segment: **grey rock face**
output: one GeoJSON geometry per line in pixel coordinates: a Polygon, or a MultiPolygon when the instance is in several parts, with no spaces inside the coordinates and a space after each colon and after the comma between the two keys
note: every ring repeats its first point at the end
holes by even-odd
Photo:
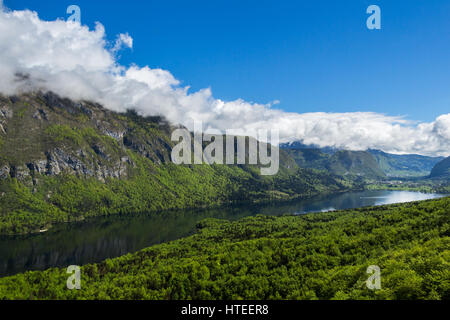
{"type": "Polygon", "coordinates": [[[76,102],[66,98],[61,97],[52,92],[47,92],[40,97],[45,101],[46,105],[53,110],[58,109],[63,109],[72,114],[77,114],[81,113],[87,115],[88,117],[92,117],[93,113],[83,102],[76,102]]]}
{"type": "Polygon", "coordinates": [[[112,128],[112,127],[109,123],[105,121],[97,120],[96,125],[99,130],[105,135],[109,136],[118,141],[122,140],[126,132],[125,130],[120,130],[116,128],[112,128]]]}
{"type": "Polygon", "coordinates": [[[38,181],[35,176],[39,175],[56,176],[64,173],[84,177],[93,177],[103,182],[108,178],[127,178],[127,167],[133,164],[128,157],[123,157],[115,163],[106,165],[99,162],[93,162],[93,160],[89,160],[84,150],[78,150],[75,156],[61,149],[57,148],[52,151],[47,153],[47,159],[37,160],[22,166],[11,166],[5,165],[0,168],[0,181],[11,177],[16,178],[20,181],[24,181],[28,178],[33,177],[34,182],[38,181]]]}
{"type": "Polygon", "coordinates": [[[111,131],[107,129],[103,129],[102,132],[106,135],[111,137],[118,141],[122,140],[125,133],[125,131],[111,131]]]}
{"type": "Polygon", "coordinates": [[[30,172],[28,168],[25,166],[18,166],[16,167],[11,167],[10,174],[10,175],[12,178],[16,178],[20,181],[22,181],[29,177],[30,176],[30,172]]]}
{"type": "Polygon", "coordinates": [[[64,171],[73,174],[85,175],[90,175],[91,171],[89,169],[81,160],[74,156],[68,153],[61,149],[58,148],[47,154],[47,175],[57,175],[64,171]]]}
{"type": "Polygon", "coordinates": [[[33,118],[39,120],[44,120],[48,121],[48,116],[46,111],[42,109],[37,110],[33,115],[33,118]]]}
{"type": "Polygon", "coordinates": [[[47,161],[45,160],[40,160],[27,164],[27,166],[31,172],[36,173],[42,174],[46,174],[47,169],[47,161]]]}
{"type": "Polygon", "coordinates": [[[13,112],[11,108],[7,105],[2,105],[4,106],[0,106],[0,118],[2,118],[11,119],[13,116],[13,112]]]}
{"type": "MultiPolygon", "coordinates": [[[[57,149],[47,154],[46,169],[46,175],[58,175],[63,172],[80,176],[89,177],[95,177],[101,181],[105,181],[106,178],[123,178],[126,174],[126,166],[120,161],[115,164],[106,166],[100,163],[90,163],[86,161],[86,155],[84,151],[80,150],[76,154],[81,158],[79,158],[68,153],[61,149],[57,149]]],[[[98,150],[98,154],[102,154],[102,150],[98,150]]],[[[109,156],[105,154],[104,156],[109,159],[109,156]]]]}
{"type": "Polygon", "coordinates": [[[38,120],[42,120],[42,118],[39,112],[40,111],[36,111],[33,115],[33,118],[38,120]]]}
{"type": "Polygon", "coordinates": [[[92,146],[92,148],[96,154],[100,156],[102,158],[108,160],[110,159],[110,157],[106,152],[104,148],[100,145],[95,144],[97,145],[92,146]]]}
{"type": "Polygon", "coordinates": [[[0,106],[0,133],[6,134],[7,132],[7,130],[5,128],[7,121],[13,117],[13,112],[11,108],[7,105],[4,105],[0,106]]]}
{"type": "Polygon", "coordinates": [[[9,166],[5,165],[2,167],[0,167],[0,180],[2,180],[7,179],[10,175],[10,170],[11,170],[9,166]]]}

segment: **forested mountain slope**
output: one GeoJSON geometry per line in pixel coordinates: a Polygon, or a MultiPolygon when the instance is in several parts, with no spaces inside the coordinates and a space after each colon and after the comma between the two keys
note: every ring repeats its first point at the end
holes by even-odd
{"type": "Polygon", "coordinates": [[[436,164],[432,171],[430,175],[433,178],[443,178],[450,179],[450,157],[447,158],[436,164]]]}
{"type": "Polygon", "coordinates": [[[351,174],[359,176],[363,176],[369,178],[383,178],[386,176],[379,166],[375,159],[370,153],[363,151],[349,151],[343,150],[337,152],[331,157],[327,166],[330,172],[340,175],[346,175],[351,174]]]}
{"type": "Polygon", "coordinates": [[[372,179],[382,179],[386,177],[386,174],[381,169],[374,156],[368,152],[362,151],[355,151],[341,150],[333,152],[332,154],[323,152],[319,149],[309,148],[303,148],[295,149],[291,147],[282,149],[285,151],[293,158],[299,167],[327,171],[334,174],[342,176],[355,176],[372,179]]]}
{"type": "Polygon", "coordinates": [[[275,176],[261,176],[258,166],[234,165],[176,165],[171,162],[171,151],[174,145],[170,138],[175,126],[166,122],[162,117],[142,117],[131,111],[121,114],[110,111],[97,104],[84,101],[75,102],[50,93],[35,92],[18,96],[0,97],[0,234],[31,232],[50,227],[53,223],[82,220],[89,216],[179,208],[218,205],[235,201],[261,201],[309,196],[320,193],[341,191],[354,187],[351,181],[329,174],[298,168],[293,159],[283,151],[280,151],[280,172],[275,176]]]}

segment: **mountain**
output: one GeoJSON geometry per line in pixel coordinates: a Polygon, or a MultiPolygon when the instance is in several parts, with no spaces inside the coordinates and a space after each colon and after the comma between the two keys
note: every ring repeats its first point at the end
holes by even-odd
{"type": "Polygon", "coordinates": [[[430,177],[435,178],[446,178],[450,179],[450,157],[444,159],[435,165],[431,172],[430,177]]]}
{"type": "Polygon", "coordinates": [[[50,92],[35,92],[8,97],[0,96],[0,234],[13,234],[35,232],[61,222],[79,221],[92,216],[182,208],[194,208],[246,201],[253,202],[304,197],[326,192],[334,192],[353,188],[352,181],[324,172],[318,172],[298,167],[293,158],[284,151],[280,149],[280,170],[276,176],[261,176],[259,166],[241,165],[175,165],[171,160],[171,151],[175,144],[171,140],[171,135],[176,126],[165,121],[163,117],[141,117],[136,112],[116,113],[98,104],[85,101],[71,101],[50,92]]]}
{"type": "Polygon", "coordinates": [[[343,150],[337,152],[333,155],[330,158],[327,165],[328,170],[333,173],[339,175],[346,175],[350,174],[359,176],[363,176],[369,178],[385,178],[385,173],[381,169],[378,164],[374,156],[367,152],[363,151],[351,151],[343,150]]]}
{"type": "Polygon", "coordinates": [[[397,155],[391,154],[378,150],[368,150],[376,159],[381,169],[388,177],[421,177],[428,176],[435,165],[444,158],[442,157],[430,157],[418,155],[397,155]]]}
{"type": "Polygon", "coordinates": [[[435,165],[440,161],[444,159],[443,157],[430,157],[418,155],[400,155],[390,154],[379,150],[355,151],[341,150],[331,147],[319,148],[313,145],[306,145],[300,142],[284,143],[280,147],[293,157],[298,165],[303,168],[308,168],[322,170],[328,170],[333,173],[338,175],[347,174],[352,174],[374,178],[375,177],[398,177],[402,178],[415,177],[423,177],[428,176],[435,165]],[[376,163],[375,164],[372,157],[374,157],[376,163]]]}
{"type": "Polygon", "coordinates": [[[334,150],[334,152],[325,152],[321,149],[307,148],[297,145],[283,145],[284,149],[295,161],[299,167],[326,171],[336,175],[345,176],[350,175],[373,179],[382,179],[386,176],[379,166],[374,156],[368,152],[362,151],[334,150]]]}
{"type": "Polygon", "coordinates": [[[330,159],[330,155],[321,151],[320,149],[311,149],[306,148],[302,149],[284,149],[284,151],[290,155],[294,159],[296,163],[299,167],[306,168],[322,170],[327,170],[327,165],[330,159]]]}

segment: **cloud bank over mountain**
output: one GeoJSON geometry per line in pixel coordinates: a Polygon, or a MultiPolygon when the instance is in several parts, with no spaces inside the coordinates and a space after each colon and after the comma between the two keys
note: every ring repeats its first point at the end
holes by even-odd
{"type": "Polygon", "coordinates": [[[117,54],[121,49],[133,47],[133,38],[126,33],[117,35],[115,43],[106,41],[105,28],[98,22],[94,30],[73,22],[41,20],[36,12],[1,9],[0,17],[0,92],[7,95],[38,89],[54,91],[60,95],[77,100],[91,100],[102,104],[107,108],[117,111],[133,108],[143,115],[162,115],[174,123],[180,123],[192,128],[192,120],[203,121],[205,127],[222,130],[239,129],[250,132],[260,129],[279,128],[281,141],[285,142],[300,140],[306,144],[361,150],[371,148],[396,153],[416,153],[424,155],[450,155],[450,114],[442,115],[431,123],[414,123],[402,118],[367,112],[339,113],[290,113],[272,108],[271,104],[250,103],[240,99],[233,101],[224,101],[213,97],[210,87],[192,93],[178,81],[169,71],[136,66],[126,67],[119,64],[117,54]]]}

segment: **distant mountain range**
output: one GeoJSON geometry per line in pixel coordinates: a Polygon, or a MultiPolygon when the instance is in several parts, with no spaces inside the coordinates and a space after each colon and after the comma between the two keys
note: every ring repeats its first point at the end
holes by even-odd
{"type": "Polygon", "coordinates": [[[436,164],[445,158],[443,157],[430,157],[413,154],[407,155],[399,155],[391,154],[378,150],[369,150],[368,152],[372,154],[376,159],[381,169],[387,176],[402,177],[407,177],[428,176],[436,164]]]}
{"type": "Polygon", "coordinates": [[[346,175],[350,174],[372,178],[376,178],[397,177],[401,178],[422,177],[429,176],[436,164],[443,160],[443,157],[430,157],[412,154],[413,155],[399,155],[391,154],[378,150],[357,151],[341,150],[332,147],[320,148],[316,146],[306,145],[299,142],[282,144],[281,148],[287,151],[295,160],[300,167],[322,170],[326,170],[339,175],[346,175]]]}

